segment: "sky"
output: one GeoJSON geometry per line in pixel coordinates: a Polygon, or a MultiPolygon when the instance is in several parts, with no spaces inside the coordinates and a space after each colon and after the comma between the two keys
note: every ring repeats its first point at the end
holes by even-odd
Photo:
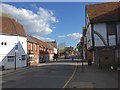
{"type": "Polygon", "coordinates": [[[27,35],[32,35],[44,41],[49,41],[56,40],[58,44],[65,42],[66,44],[66,46],[71,46],[75,47],[80,40],[81,35],[82,31],[82,27],[85,26],[85,6],[89,4],[95,4],[100,2],[5,2],[0,5],[1,7],[2,5],[2,12],[9,14],[17,21],[21,23],[24,27],[25,31],[26,31],[27,35]]]}

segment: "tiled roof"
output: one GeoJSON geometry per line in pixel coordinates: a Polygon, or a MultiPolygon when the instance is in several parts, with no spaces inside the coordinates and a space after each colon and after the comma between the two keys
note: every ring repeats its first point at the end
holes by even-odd
{"type": "Polygon", "coordinates": [[[43,47],[50,49],[54,49],[52,46],[44,42],[33,36],[31,36],[37,43],[43,47]]]}
{"type": "Polygon", "coordinates": [[[3,30],[0,30],[0,33],[3,34],[15,35],[26,36],[25,30],[24,29],[22,25],[14,20],[14,19],[8,17],[0,16],[0,20],[2,21],[0,24],[0,28],[3,30]]]}
{"type": "Polygon", "coordinates": [[[96,22],[111,21],[120,21],[120,2],[106,2],[108,3],[95,4],[91,5],[87,5],[86,8],[87,13],[89,18],[91,22],[96,22]]]}
{"type": "Polygon", "coordinates": [[[31,36],[27,36],[27,41],[29,42],[38,44],[31,36]]]}

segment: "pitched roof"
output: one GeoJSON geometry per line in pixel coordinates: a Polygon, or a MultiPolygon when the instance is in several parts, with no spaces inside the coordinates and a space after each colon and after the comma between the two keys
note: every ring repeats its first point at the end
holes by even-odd
{"type": "Polygon", "coordinates": [[[0,28],[3,30],[0,30],[0,34],[4,34],[15,35],[26,36],[26,34],[24,29],[22,25],[23,24],[21,24],[17,22],[13,19],[8,17],[0,16],[0,20],[2,21],[0,24],[0,28]]]}
{"type": "Polygon", "coordinates": [[[27,36],[27,41],[29,42],[38,44],[31,36],[27,36]]]}
{"type": "Polygon", "coordinates": [[[87,13],[90,20],[90,22],[96,22],[111,21],[120,21],[120,2],[106,2],[108,3],[95,4],[91,5],[87,5],[86,8],[87,13]]]}
{"type": "Polygon", "coordinates": [[[52,46],[44,42],[33,36],[31,36],[37,43],[43,47],[50,49],[54,49],[52,46]]]}

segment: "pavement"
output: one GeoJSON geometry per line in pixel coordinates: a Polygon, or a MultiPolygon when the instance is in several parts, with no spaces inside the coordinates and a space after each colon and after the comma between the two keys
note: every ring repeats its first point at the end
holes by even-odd
{"type": "Polygon", "coordinates": [[[68,83],[65,87],[66,88],[90,88],[90,90],[92,90],[92,88],[101,88],[106,90],[110,90],[110,89],[114,90],[118,90],[120,82],[119,83],[120,79],[120,75],[117,70],[114,70],[102,68],[103,69],[96,67],[98,66],[92,65],[93,66],[84,65],[84,69],[83,70],[85,72],[82,72],[82,67],[81,65],[78,65],[75,73],[73,77],[68,83]]]}
{"type": "Polygon", "coordinates": [[[42,63],[35,66],[31,66],[25,67],[16,68],[16,71],[14,68],[10,69],[7,69],[0,71],[0,76],[5,75],[12,73],[17,73],[30,69],[28,68],[32,68],[38,66],[43,66],[48,64],[46,63],[42,63]]]}

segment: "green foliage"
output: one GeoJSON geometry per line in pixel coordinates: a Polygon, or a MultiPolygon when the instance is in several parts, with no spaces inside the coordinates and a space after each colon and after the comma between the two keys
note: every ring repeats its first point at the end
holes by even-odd
{"type": "Polygon", "coordinates": [[[78,42],[77,47],[77,48],[80,53],[80,48],[82,48],[81,44],[79,43],[78,42]]]}

